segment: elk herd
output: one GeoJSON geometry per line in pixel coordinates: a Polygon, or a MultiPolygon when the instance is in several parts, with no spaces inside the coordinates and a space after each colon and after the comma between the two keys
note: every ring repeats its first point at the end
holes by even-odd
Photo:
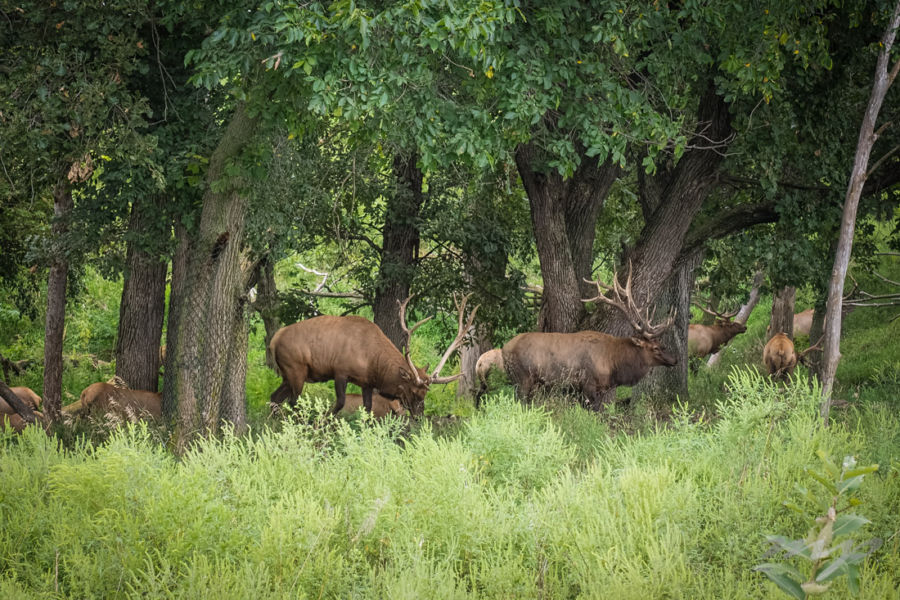
{"type": "MultiPolygon", "coordinates": [[[[399,318],[406,339],[401,352],[374,322],[359,316],[318,316],[280,328],[271,339],[267,350],[283,383],[270,395],[270,406],[274,412],[284,403],[295,405],[306,383],[334,381],[336,401],[331,412],[346,414],[362,408],[379,418],[389,415],[421,415],[430,385],[453,382],[463,374],[441,377],[441,370],[472,328],[479,306],[465,314],[469,296],[454,299],[458,314],[456,335],[432,372],[413,363],[409,351],[412,335],[429,317],[408,328],[405,312],[410,298],[398,303],[399,318]],[[346,394],[348,382],[359,386],[363,394],[346,394]]],[[[632,294],[632,274],[630,269],[623,287],[614,273],[611,286],[594,279],[598,295],[581,301],[606,305],[620,312],[633,330],[632,336],[618,337],[591,330],[572,333],[527,332],[516,335],[503,346],[481,354],[474,369],[477,380],[476,405],[487,390],[491,370],[503,373],[514,386],[519,397],[529,401],[538,389],[563,388],[581,394],[593,408],[601,405],[604,395],[618,386],[637,384],[653,367],[677,365],[678,357],[660,343],[660,336],[674,324],[674,311],[656,325],[650,320],[651,307],[638,307],[632,294]]],[[[75,402],[62,408],[66,420],[95,414],[131,422],[144,418],[159,419],[163,413],[160,393],[128,389],[122,381],[90,384],[75,402]]],[[[717,352],[733,338],[746,331],[746,324],[732,320],[738,312],[722,313],[697,304],[698,308],[715,318],[713,325],[690,324],[688,331],[688,356],[701,358],[717,352]]],[[[791,339],[780,331],[770,338],[763,351],[763,363],[772,378],[789,377],[798,363],[819,344],[797,354],[791,339]]],[[[14,408],[0,397],[0,429],[22,430],[27,424],[14,408]]],[[[40,418],[41,398],[27,387],[8,388],[40,418]]],[[[794,315],[794,333],[808,335],[813,315],[812,309],[794,315]]]]}

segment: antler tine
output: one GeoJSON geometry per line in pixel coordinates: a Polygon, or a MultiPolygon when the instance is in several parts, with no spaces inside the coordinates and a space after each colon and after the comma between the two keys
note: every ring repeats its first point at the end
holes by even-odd
{"type": "Polygon", "coordinates": [[[471,297],[471,293],[462,297],[461,302],[458,295],[454,294],[454,302],[458,311],[458,331],[456,336],[453,341],[443,355],[430,376],[432,382],[437,383],[448,383],[459,377],[456,376],[442,378],[438,377],[440,372],[452,354],[461,344],[466,334],[472,329],[476,315],[480,305],[476,305],[470,314],[468,320],[465,320],[465,308],[469,298],[471,297]]]}
{"type": "Polygon", "coordinates": [[[799,353],[797,357],[798,361],[803,359],[806,355],[815,350],[819,349],[821,345],[824,340],[824,334],[816,343],[815,345],[809,347],[803,351],[799,353]]]}
{"type": "Polygon", "coordinates": [[[402,301],[398,300],[400,323],[403,330],[406,335],[406,353],[409,353],[411,342],[411,337],[414,331],[419,327],[433,318],[433,315],[419,321],[410,328],[407,327],[406,316],[406,308],[409,302],[415,295],[414,293],[402,301]]]}
{"type": "Polygon", "coordinates": [[[693,300],[692,304],[703,312],[711,316],[724,320],[728,320],[732,318],[738,314],[739,309],[726,313],[722,313],[708,308],[701,305],[697,302],[693,300]]]}

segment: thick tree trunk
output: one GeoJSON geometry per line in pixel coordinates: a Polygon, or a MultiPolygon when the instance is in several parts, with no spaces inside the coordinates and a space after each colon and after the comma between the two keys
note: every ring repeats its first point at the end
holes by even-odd
{"type": "Polygon", "coordinates": [[[241,269],[242,247],[246,199],[240,183],[226,177],[225,168],[230,161],[237,159],[255,131],[257,121],[247,115],[243,106],[238,106],[216,150],[210,160],[207,178],[211,185],[205,193],[198,234],[191,245],[177,335],[177,367],[174,393],[178,399],[178,430],[177,451],[183,452],[194,436],[203,433],[215,433],[219,428],[224,389],[229,375],[229,346],[235,344],[235,331],[240,297],[245,293],[247,275],[241,269]]]}
{"type": "Polygon", "coordinates": [[[900,23],[900,0],[895,5],[891,20],[884,35],[877,62],[872,91],[859,133],[856,153],[846,196],[837,249],[829,287],[824,338],[823,375],[823,401],[821,410],[824,423],[828,425],[833,384],[840,356],[840,336],[842,321],[842,299],[844,284],[851,254],[857,208],[865,184],[867,167],[872,147],[878,136],[875,130],[876,121],[883,101],[888,89],[900,70],[900,58],[895,62],[889,73],[888,69],[891,52],[900,23]]]}
{"type": "Polygon", "coordinates": [[[238,302],[231,330],[230,340],[228,344],[226,379],[222,392],[221,417],[232,425],[234,433],[239,435],[245,433],[247,428],[246,385],[248,342],[249,333],[246,302],[244,297],[238,302]]]}
{"type": "Polygon", "coordinates": [[[131,389],[157,391],[159,374],[159,352],[165,305],[165,291],[167,264],[157,253],[148,252],[141,247],[140,237],[152,236],[157,239],[166,233],[168,225],[159,220],[159,202],[144,201],[133,204],[129,232],[132,238],[128,246],[115,355],[116,361],[116,375],[122,378],[131,389]]]}
{"type": "MultiPolygon", "coordinates": [[[[48,278],[47,295],[47,306],[44,348],[44,373],[43,392],[44,410],[46,417],[51,423],[59,421],[61,417],[62,356],[65,318],[68,263],[62,248],[57,247],[54,252],[48,278]]],[[[52,226],[52,235],[57,245],[61,245],[61,239],[67,228],[65,222],[72,207],[72,198],[70,188],[66,182],[61,182],[54,188],[54,222],[52,226]]]]}
{"type": "Polygon", "coordinates": [[[278,313],[279,306],[278,295],[274,273],[274,264],[268,254],[260,263],[257,286],[257,298],[254,303],[254,307],[260,315],[263,321],[265,332],[264,340],[266,353],[266,364],[271,368],[275,367],[274,360],[270,353],[269,344],[273,336],[282,325],[278,313]]]}
{"type": "Polygon", "coordinates": [[[669,368],[658,367],[651,370],[632,390],[632,398],[646,397],[656,409],[667,410],[677,399],[688,400],[688,366],[687,343],[688,327],[690,320],[690,298],[694,280],[694,271],[702,261],[703,253],[698,251],[678,261],[662,289],[656,296],[656,321],[664,320],[672,306],[677,310],[674,325],[664,333],[661,340],[663,346],[678,357],[678,364],[669,368]]]}
{"type": "MultiPolygon", "coordinates": [[[[716,93],[711,82],[698,108],[697,134],[691,141],[692,148],[685,153],[672,170],[659,173],[653,177],[641,175],[641,201],[646,223],[634,247],[626,255],[620,278],[623,284],[629,264],[633,271],[632,288],[634,299],[638,306],[646,306],[652,303],[672,272],[677,259],[681,256],[686,237],[694,218],[717,181],[719,167],[732,132],[727,104],[716,93]]],[[[585,319],[582,329],[593,329],[616,335],[630,335],[631,329],[621,312],[606,305],[601,305],[585,319]]]]}
{"type": "Polygon", "coordinates": [[[172,272],[169,297],[169,307],[166,332],[166,352],[163,382],[163,417],[171,422],[177,415],[177,385],[176,376],[180,369],[178,361],[178,326],[181,313],[184,295],[188,256],[190,255],[190,240],[186,228],[180,223],[175,224],[175,235],[177,242],[175,254],[172,260],[172,272]]]}
{"type": "Polygon", "coordinates": [[[796,288],[792,286],[785,286],[774,295],[770,323],[767,336],[767,340],[779,333],[783,333],[793,340],[793,324],[796,288]]]}
{"type": "MultiPolygon", "coordinates": [[[[809,336],[810,345],[814,345],[823,337],[826,312],[825,298],[821,298],[821,302],[817,301],[814,311],[809,336]]],[[[821,369],[823,364],[822,358],[823,351],[820,349],[809,352],[807,361],[810,371],[816,374],[822,380],[822,375],[821,369]]]]}
{"type": "Polygon", "coordinates": [[[457,397],[475,398],[480,386],[475,370],[477,361],[481,354],[493,348],[489,327],[484,323],[478,323],[467,336],[467,343],[460,347],[460,369],[463,376],[458,380],[457,397]]]}
{"type": "Polygon", "coordinates": [[[515,157],[518,170],[529,199],[532,221],[543,281],[543,293],[541,310],[538,321],[538,329],[547,332],[573,332],[578,330],[584,311],[581,299],[592,293],[592,287],[583,280],[590,277],[593,260],[593,246],[597,218],[612,185],[619,176],[619,168],[610,162],[600,166],[595,159],[583,157],[581,165],[571,179],[565,180],[555,171],[542,169],[539,150],[531,143],[518,146],[515,157]]]}
{"type": "MultiPolygon", "coordinates": [[[[760,291],[764,278],[764,270],[758,270],[754,276],[750,293],[747,301],[740,308],[734,319],[734,322],[746,324],[749,318],[760,299],[760,291]]],[[[707,367],[712,367],[719,363],[721,355],[721,351],[711,355],[707,363],[707,367]]]]}
{"type": "Polygon", "coordinates": [[[389,198],[383,230],[381,263],[373,306],[374,321],[399,350],[406,342],[403,326],[399,319],[399,304],[410,295],[410,283],[413,277],[413,267],[416,261],[419,244],[419,215],[424,199],[422,191],[423,175],[416,165],[416,155],[405,158],[397,154],[394,159],[393,168],[397,184],[396,193],[389,198]]]}

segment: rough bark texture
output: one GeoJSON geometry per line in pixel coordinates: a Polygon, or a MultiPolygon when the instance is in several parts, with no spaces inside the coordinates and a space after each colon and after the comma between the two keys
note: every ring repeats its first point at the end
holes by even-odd
{"type": "Polygon", "coordinates": [[[235,343],[234,327],[240,327],[237,317],[240,297],[244,294],[247,277],[241,268],[242,246],[246,200],[239,183],[225,176],[225,165],[237,158],[254,133],[257,122],[241,106],[236,109],[219,145],[210,160],[207,178],[211,184],[204,197],[199,229],[190,247],[183,299],[177,327],[177,362],[174,393],[178,400],[178,433],[177,450],[182,453],[194,436],[203,433],[214,433],[219,428],[224,389],[229,376],[227,371],[235,366],[229,362],[229,347],[235,343]]]}
{"type": "Polygon", "coordinates": [[[529,199],[532,221],[543,281],[543,301],[538,321],[538,330],[548,332],[573,332],[578,330],[583,314],[582,297],[588,297],[593,291],[583,280],[591,275],[596,222],[600,211],[612,185],[619,176],[619,168],[611,163],[599,165],[595,159],[585,157],[572,178],[565,180],[554,170],[542,170],[540,151],[532,143],[518,146],[515,157],[518,170],[529,199]]]}
{"type": "Polygon", "coordinates": [[[168,226],[158,218],[159,201],[144,201],[133,204],[129,230],[132,239],[128,245],[115,354],[116,360],[116,375],[122,378],[131,389],[157,392],[159,369],[159,352],[165,304],[165,291],[167,264],[157,253],[149,253],[142,248],[140,237],[151,235],[164,235],[168,226]]]}
{"type": "MultiPolygon", "coordinates": [[[[656,176],[640,175],[640,199],[645,218],[645,225],[635,245],[625,256],[625,264],[631,264],[633,271],[632,289],[635,300],[640,307],[652,303],[672,272],[679,257],[684,255],[686,236],[694,218],[717,181],[719,167],[724,157],[724,149],[732,136],[731,121],[727,104],[715,92],[714,86],[710,84],[700,103],[695,135],[691,142],[691,147],[671,170],[659,170],[656,176]]],[[[594,329],[615,335],[628,335],[632,331],[620,311],[602,305],[585,320],[582,328],[594,329]]],[[[626,277],[622,271],[621,282],[626,277]]]]}
{"type": "Polygon", "coordinates": [[[831,404],[831,395],[836,371],[840,356],[840,336],[842,320],[841,312],[843,289],[851,253],[857,208],[865,184],[867,167],[871,150],[877,138],[875,127],[878,115],[886,93],[900,69],[900,58],[888,72],[888,67],[897,30],[900,26],[900,0],[897,0],[889,26],[884,35],[877,62],[872,91],[859,133],[856,153],[846,196],[838,243],[829,287],[824,337],[822,418],[827,426],[831,404]]]}
{"type": "Polygon", "coordinates": [[[423,175],[416,165],[416,156],[404,157],[398,155],[394,157],[393,169],[397,184],[396,193],[389,198],[383,230],[381,263],[373,306],[374,321],[399,350],[406,342],[404,331],[399,319],[398,304],[409,296],[412,277],[412,267],[416,261],[419,244],[419,215],[424,199],[422,191],[423,175]]]}
{"type": "Polygon", "coordinates": [[[767,335],[767,341],[775,335],[779,333],[783,333],[793,341],[793,321],[794,317],[796,288],[792,286],[785,286],[774,295],[770,323],[767,335]]]}
{"type": "MultiPolygon", "coordinates": [[[[746,324],[752,312],[758,303],[760,298],[760,289],[764,279],[764,270],[758,270],[754,276],[750,293],[747,302],[741,306],[737,314],[733,320],[737,323],[746,324]]],[[[721,351],[711,355],[707,363],[708,368],[714,366],[719,362],[721,355],[721,351]]]]}
{"type": "Polygon", "coordinates": [[[662,346],[678,357],[678,364],[672,367],[652,369],[632,390],[632,398],[638,398],[642,396],[649,398],[655,408],[665,410],[679,398],[685,401],[688,397],[688,364],[687,341],[690,318],[690,297],[694,282],[694,271],[702,261],[703,253],[698,251],[678,261],[662,289],[656,296],[656,321],[663,321],[671,307],[675,307],[677,312],[674,324],[661,337],[662,346]]]}
{"type": "Polygon", "coordinates": [[[237,303],[236,312],[231,330],[231,338],[228,344],[226,379],[222,390],[221,417],[232,425],[235,434],[243,434],[247,428],[246,389],[247,360],[249,331],[248,326],[247,304],[244,297],[237,303]]]}
{"type": "MultiPolygon", "coordinates": [[[[816,304],[810,329],[809,342],[812,347],[823,337],[826,309],[825,303],[818,303],[816,304]]],[[[821,349],[811,351],[808,355],[807,364],[811,372],[816,373],[821,381],[822,377],[821,367],[823,363],[822,359],[823,353],[821,349]]]]}
{"type": "Polygon", "coordinates": [[[482,354],[492,348],[491,337],[488,325],[484,323],[478,323],[467,336],[467,343],[460,347],[460,370],[463,376],[458,380],[457,397],[465,397],[474,398],[480,386],[475,370],[478,359],[482,354]]]}
{"type": "MultiPolygon", "coordinates": [[[[61,417],[62,352],[65,321],[66,295],[68,262],[61,248],[56,248],[48,275],[47,298],[47,306],[44,347],[44,371],[43,394],[45,415],[50,422],[58,422],[61,417]]],[[[72,197],[68,183],[58,183],[54,190],[54,223],[52,227],[52,234],[57,244],[66,230],[65,220],[72,208],[72,197]]]]}
{"type": "Polygon", "coordinates": [[[178,358],[178,327],[183,301],[188,257],[190,253],[190,241],[187,230],[183,225],[176,223],[175,228],[175,236],[178,242],[175,254],[172,260],[172,273],[169,298],[169,307],[166,332],[166,356],[164,368],[163,387],[163,418],[169,421],[175,420],[178,405],[177,396],[176,375],[179,369],[178,358]]]}

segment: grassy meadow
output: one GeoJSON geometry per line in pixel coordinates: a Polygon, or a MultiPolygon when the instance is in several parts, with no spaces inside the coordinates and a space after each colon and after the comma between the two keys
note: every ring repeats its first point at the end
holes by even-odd
{"type": "MultiPolygon", "coordinates": [[[[251,334],[248,382],[252,434],[206,440],[178,459],[168,449],[168,433],[145,424],[117,429],[97,445],[76,436],[61,443],[33,427],[22,435],[0,434],[0,598],[639,598],[783,598],[788,596],[752,567],[778,559],[802,567],[802,561],[768,556],[767,534],[801,539],[814,524],[809,516],[831,497],[808,472],[820,466],[820,454],[839,462],[849,454],[880,469],[863,480],[855,512],[871,521],[851,536],[858,541],[881,540],[860,570],[859,598],[898,598],[900,590],[900,320],[889,322],[892,309],[860,309],[847,316],[837,406],[827,429],[818,416],[818,391],[801,368],[792,385],[774,385],[758,373],[769,306],[764,301],[716,368],[691,375],[691,397],[662,419],[636,404],[591,414],[564,397],[526,408],[515,400],[509,386],[498,386],[478,411],[449,385],[428,396],[428,418],[412,425],[391,418],[379,423],[361,415],[337,420],[323,416],[334,394],[330,384],[313,384],[294,419],[268,421],[264,403],[280,380],[264,366],[261,323],[251,334]]],[[[83,386],[110,377],[119,288],[88,272],[80,301],[70,303],[66,340],[65,403],[75,399],[83,386]]],[[[23,320],[6,304],[0,305],[0,352],[15,359],[39,357],[42,343],[41,325],[23,320]]],[[[441,323],[428,323],[412,351],[417,361],[435,363],[441,323]]],[[[41,391],[39,365],[9,382],[41,391]]],[[[849,597],[847,577],[837,577],[825,597],[849,597]]]]}

